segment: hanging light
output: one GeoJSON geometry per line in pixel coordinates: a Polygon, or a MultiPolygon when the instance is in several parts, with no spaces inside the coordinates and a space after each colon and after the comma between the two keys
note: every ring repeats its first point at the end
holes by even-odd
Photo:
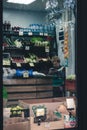
{"type": "Polygon", "coordinates": [[[24,4],[30,4],[36,0],[7,0],[7,2],[11,3],[24,4]]]}

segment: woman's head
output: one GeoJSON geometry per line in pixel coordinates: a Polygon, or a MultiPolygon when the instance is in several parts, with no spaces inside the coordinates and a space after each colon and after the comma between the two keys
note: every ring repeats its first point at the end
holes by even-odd
{"type": "Polygon", "coordinates": [[[53,56],[52,59],[53,66],[56,68],[57,67],[59,67],[60,63],[60,58],[57,56],[53,56]]]}

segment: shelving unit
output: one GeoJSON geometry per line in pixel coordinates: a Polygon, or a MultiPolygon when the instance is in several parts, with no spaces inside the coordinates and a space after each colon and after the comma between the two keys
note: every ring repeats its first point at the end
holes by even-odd
{"type": "Polygon", "coordinates": [[[10,56],[11,65],[5,65],[4,63],[4,67],[19,68],[32,68],[32,67],[36,69],[35,66],[40,66],[36,64],[40,63],[38,62],[39,61],[41,61],[40,64],[43,60],[43,64],[47,61],[50,56],[51,58],[54,52],[54,49],[55,50],[55,54],[56,52],[57,54],[57,48],[56,41],[55,34],[50,33],[34,32],[30,32],[14,31],[4,31],[3,34],[4,35],[3,42],[3,54],[6,53],[8,53],[10,56]],[[20,60],[22,57],[22,61],[16,61],[20,64],[14,63],[12,62],[12,58],[16,57],[20,60]],[[27,63],[26,58],[28,59],[30,54],[30,56],[34,55],[34,61],[30,61],[30,59],[27,63]],[[22,44],[18,46],[17,44],[22,44]],[[35,41],[34,42],[34,43],[31,42],[35,41]],[[38,59],[38,60],[37,62],[37,57],[38,59]],[[54,48],[54,46],[56,47],[54,48]],[[55,49],[55,48],[56,48],[56,50],[55,49]],[[30,64],[31,63],[33,64],[30,64]]]}
{"type": "MultiPolygon", "coordinates": [[[[17,72],[18,70],[22,72],[22,70],[28,71],[28,72],[32,70],[32,71],[36,71],[42,73],[47,74],[49,69],[52,65],[50,59],[55,51],[57,54],[57,49],[55,32],[49,31],[51,32],[38,32],[34,30],[31,31],[31,33],[28,29],[26,30],[22,28],[23,29],[7,31],[3,31],[3,60],[8,60],[6,55],[4,59],[4,54],[10,55],[9,56],[10,64],[8,65],[4,64],[3,67],[6,68],[15,69],[17,72]],[[19,47],[18,45],[19,43],[19,47]]],[[[3,76],[3,85],[7,88],[8,96],[8,105],[14,105],[18,104],[18,100],[28,99],[43,98],[49,98],[53,96],[52,87],[52,78],[47,77],[33,77],[29,75],[25,76],[20,76],[16,75],[11,77],[12,76],[5,78],[3,76]]]]}

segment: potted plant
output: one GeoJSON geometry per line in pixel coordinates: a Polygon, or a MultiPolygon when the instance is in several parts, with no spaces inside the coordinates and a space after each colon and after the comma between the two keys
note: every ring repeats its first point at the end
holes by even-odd
{"type": "Polygon", "coordinates": [[[68,75],[66,78],[66,82],[65,83],[67,91],[68,90],[75,91],[76,89],[76,82],[75,84],[76,80],[75,81],[76,77],[74,74],[70,74],[72,75],[68,75]]]}

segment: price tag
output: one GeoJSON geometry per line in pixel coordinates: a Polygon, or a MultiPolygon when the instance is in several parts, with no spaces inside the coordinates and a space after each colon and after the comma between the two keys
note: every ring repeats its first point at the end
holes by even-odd
{"type": "Polygon", "coordinates": [[[45,52],[49,52],[49,47],[45,47],[45,52]]]}
{"type": "Polygon", "coordinates": [[[67,98],[66,101],[67,105],[67,109],[74,109],[75,107],[75,103],[73,98],[67,98]]]}
{"type": "Polygon", "coordinates": [[[19,31],[19,36],[23,36],[23,31],[19,31]]]}
{"type": "Polygon", "coordinates": [[[17,67],[21,67],[21,64],[20,63],[16,63],[16,65],[17,67]]]}
{"type": "Polygon", "coordinates": [[[28,72],[29,71],[24,71],[23,76],[25,78],[29,77],[28,72]]]}
{"type": "Polygon", "coordinates": [[[25,50],[30,50],[30,46],[25,46],[25,50]]]}
{"type": "Polygon", "coordinates": [[[34,65],[34,63],[29,63],[29,64],[32,68],[34,65]]]}
{"type": "Polygon", "coordinates": [[[44,33],[44,36],[48,36],[48,33],[44,33]]]}
{"type": "Polygon", "coordinates": [[[32,32],[28,32],[29,37],[30,35],[34,35],[33,34],[32,32]]]}
{"type": "Polygon", "coordinates": [[[4,51],[4,46],[2,48],[4,51]]]}
{"type": "Polygon", "coordinates": [[[38,34],[41,36],[43,36],[43,33],[38,34]]]}
{"type": "Polygon", "coordinates": [[[8,60],[4,61],[6,60],[3,60],[3,65],[10,65],[10,61],[8,60]]]}

